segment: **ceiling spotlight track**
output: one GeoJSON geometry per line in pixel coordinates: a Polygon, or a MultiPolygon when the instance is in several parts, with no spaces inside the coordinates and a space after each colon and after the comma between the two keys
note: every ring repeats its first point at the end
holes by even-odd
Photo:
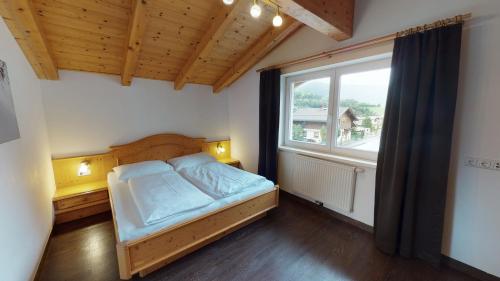
{"type": "MultiPolygon", "coordinates": [[[[273,26],[278,27],[280,27],[283,23],[283,18],[280,14],[279,8],[280,8],[278,4],[270,0],[262,0],[263,4],[274,5],[276,9],[276,15],[273,17],[272,22],[273,26]]],[[[259,18],[262,13],[262,8],[260,5],[258,0],[253,0],[253,4],[250,9],[250,13],[253,18],[259,18]]],[[[225,5],[232,5],[235,1],[236,0],[222,0],[225,5]]],[[[245,1],[243,0],[238,0],[241,1],[245,1]]]]}

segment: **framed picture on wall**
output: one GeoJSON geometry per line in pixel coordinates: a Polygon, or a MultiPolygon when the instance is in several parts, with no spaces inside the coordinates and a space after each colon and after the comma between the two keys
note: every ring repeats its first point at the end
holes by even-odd
{"type": "Polygon", "coordinates": [[[12,95],[8,74],[7,67],[6,63],[0,59],[0,144],[14,140],[20,138],[20,134],[17,121],[12,95]]]}

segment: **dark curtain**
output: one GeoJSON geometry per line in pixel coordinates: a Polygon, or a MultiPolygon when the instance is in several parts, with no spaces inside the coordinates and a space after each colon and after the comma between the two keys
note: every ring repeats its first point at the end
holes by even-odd
{"type": "Polygon", "coordinates": [[[280,100],[280,78],[281,72],[278,68],[273,70],[263,71],[260,75],[260,90],[259,113],[259,155],[258,174],[265,177],[275,183],[277,182],[277,156],[278,144],[279,122],[280,100]]]}
{"type": "Polygon", "coordinates": [[[440,262],[443,224],[452,134],[457,92],[462,28],[462,24],[456,24],[419,33],[396,39],[393,53],[391,77],[377,166],[375,205],[375,238],[377,247],[385,253],[423,259],[437,266],[440,262]]]}

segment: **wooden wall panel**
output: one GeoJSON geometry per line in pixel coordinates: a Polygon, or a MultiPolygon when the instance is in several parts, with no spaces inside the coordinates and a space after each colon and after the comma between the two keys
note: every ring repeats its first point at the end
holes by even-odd
{"type": "Polygon", "coordinates": [[[202,146],[202,151],[208,153],[217,159],[226,159],[231,158],[231,149],[230,140],[220,140],[222,141],[204,142],[202,146]],[[217,151],[217,147],[219,143],[226,150],[222,153],[218,153],[217,151]]]}
{"type": "Polygon", "coordinates": [[[107,153],[108,154],[103,154],[88,156],[66,158],[56,159],[52,160],[53,169],[57,188],[63,188],[69,186],[79,185],[101,181],[105,181],[107,178],[107,173],[111,171],[116,165],[116,161],[111,154],[107,153]],[[90,163],[91,175],[85,176],[79,176],[77,175],[80,163],[87,160],[90,163]]]}

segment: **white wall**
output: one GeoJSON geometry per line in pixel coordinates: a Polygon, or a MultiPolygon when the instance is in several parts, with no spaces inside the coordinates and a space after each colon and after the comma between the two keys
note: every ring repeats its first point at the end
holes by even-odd
{"type": "Polygon", "coordinates": [[[188,85],[181,91],[174,91],[172,83],[168,82],[135,78],[130,87],[121,86],[118,76],[107,75],[70,71],[60,71],[60,81],[41,81],[42,89],[52,155],[56,157],[77,155],[101,152],[107,151],[110,145],[122,144],[157,133],[171,132],[183,134],[194,137],[206,137],[210,139],[223,139],[229,137],[227,94],[213,95],[211,87],[199,85],[188,85]]]}
{"type": "MultiPolygon", "coordinates": [[[[338,43],[306,27],[301,29],[258,64],[256,68],[308,55],[365,40],[461,13],[472,12],[474,19],[467,23],[464,32],[460,86],[455,125],[455,131],[450,173],[450,180],[444,236],[443,253],[463,262],[500,277],[500,244],[497,240],[500,236],[500,206],[498,202],[500,195],[500,173],[464,167],[464,157],[471,156],[492,159],[500,159],[500,130],[497,123],[500,118],[500,95],[498,91],[500,87],[500,57],[497,52],[500,48],[500,1],[494,0],[357,0],[356,7],[354,38],[338,43]]],[[[230,129],[234,156],[240,159],[245,167],[253,171],[257,170],[258,150],[258,93],[259,85],[258,76],[253,69],[226,90],[229,99],[230,129]]],[[[363,195],[357,194],[356,201],[364,202],[368,208],[363,208],[363,212],[368,211],[370,219],[362,219],[365,223],[373,220],[373,192],[364,189],[363,195]]],[[[371,183],[356,188],[374,189],[374,175],[370,173],[371,183]]]]}
{"type": "Polygon", "coordinates": [[[0,144],[0,240],[2,244],[0,255],[0,280],[23,281],[32,279],[42,254],[52,226],[53,216],[51,199],[54,191],[54,183],[52,172],[49,147],[44,116],[39,82],[14,39],[0,17],[0,59],[7,63],[12,92],[21,138],[4,144],[0,144]]]}

